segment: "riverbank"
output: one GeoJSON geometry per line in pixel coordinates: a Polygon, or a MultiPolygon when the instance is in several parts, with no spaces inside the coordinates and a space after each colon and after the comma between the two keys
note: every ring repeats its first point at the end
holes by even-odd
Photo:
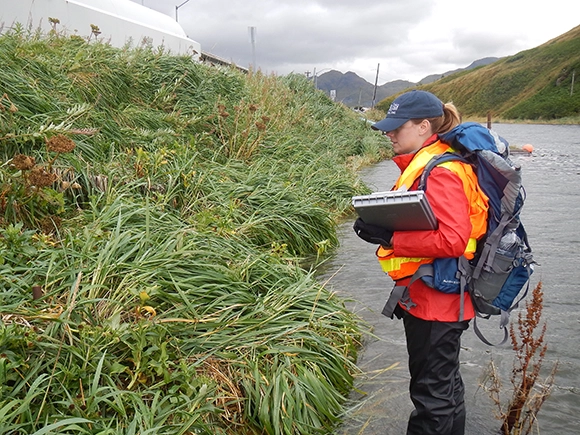
{"type": "Polygon", "coordinates": [[[119,49],[73,36],[29,34],[23,30],[0,36],[0,95],[0,248],[3,254],[0,263],[0,433],[30,433],[51,429],[60,433],[113,434],[164,433],[233,434],[298,434],[329,433],[341,419],[357,368],[355,364],[361,331],[358,320],[341,299],[318,282],[301,264],[314,263],[337,246],[336,221],[349,210],[351,196],[369,191],[356,174],[357,162],[380,161],[386,150],[386,142],[348,109],[334,103],[301,75],[277,77],[206,66],[150,48],[119,49]]]}

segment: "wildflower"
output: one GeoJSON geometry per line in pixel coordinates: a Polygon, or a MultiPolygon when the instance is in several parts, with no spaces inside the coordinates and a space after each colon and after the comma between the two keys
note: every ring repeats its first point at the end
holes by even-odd
{"type": "Polygon", "coordinates": [[[142,291],[139,293],[139,297],[142,303],[150,299],[150,297],[146,291],[142,291]]]}
{"type": "Polygon", "coordinates": [[[258,121],[258,122],[255,123],[256,126],[259,131],[263,131],[266,130],[266,125],[263,123],[258,121]]]}
{"type": "Polygon", "coordinates": [[[53,31],[57,32],[56,31],[56,28],[59,23],[60,25],[60,20],[57,18],[49,17],[48,20],[52,27],[53,31]]]}
{"type": "Polygon", "coordinates": [[[41,231],[47,235],[54,234],[58,231],[62,224],[62,219],[57,216],[46,216],[39,222],[41,231]]]}
{"type": "Polygon", "coordinates": [[[5,111],[6,109],[4,106],[3,101],[6,100],[8,104],[10,102],[10,106],[8,110],[12,113],[14,113],[18,111],[18,109],[16,105],[11,101],[7,94],[8,93],[4,93],[0,99],[0,111],[5,111]]]}
{"type": "Polygon", "coordinates": [[[54,136],[47,140],[47,146],[48,150],[53,152],[64,153],[71,152],[76,146],[75,142],[69,138],[61,134],[54,136]]]}
{"type": "Polygon", "coordinates": [[[93,34],[96,36],[99,36],[97,35],[101,34],[100,28],[96,25],[92,24],[90,24],[91,29],[93,34]]]}
{"type": "Polygon", "coordinates": [[[30,171],[28,178],[28,185],[35,186],[39,188],[48,186],[52,185],[56,181],[57,177],[55,174],[47,172],[44,168],[37,166],[30,171]]]}
{"type": "Polygon", "coordinates": [[[223,104],[219,104],[218,106],[219,116],[226,118],[230,116],[230,114],[226,111],[226,107],[223,104]]]}
{"type": "Polygon", "coordinates": [[[253,104],[251,104],[248,109],[249,109],[250,112],[254,112],[258,110],[258,109],[257,105],[253,104]]]}
{"type": "Polygon", "coordinates": [[[21,170],[28,170],[32,169],[35,165],[35,161],[34,157],[29,156],[22,154],[18,154],[14,156],[12,160],[12,164],[16,169],[21,170]]]}

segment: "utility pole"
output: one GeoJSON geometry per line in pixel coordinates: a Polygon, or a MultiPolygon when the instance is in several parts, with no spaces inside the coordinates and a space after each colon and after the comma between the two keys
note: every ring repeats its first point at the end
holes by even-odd
{"type": "Polygon", "coordinates": [[[256,27],[249,26],[248,28],[250,39],[250,41],[252,45],[252,60],[253,70],[255,73],[256,69],[256,57],[255,53],[256,35],[256,27]]]}
{"type": "Polygon", "coordinates": [[[178,21],[178,9],[182,7],[184,5],[190,1],[191,0],[185,0],[184,2],[177,6],[176,4],[175,9],[175,19],[177,23],[178,21]]]}
{"type": "Polygon", "coordinates": [[[376,101],[377,84],[378,84],[379,71],[380,63],[377,66],[376,78],[375,80],[373,96],[371,109],[372,108],[374,109],[376,101]]]}

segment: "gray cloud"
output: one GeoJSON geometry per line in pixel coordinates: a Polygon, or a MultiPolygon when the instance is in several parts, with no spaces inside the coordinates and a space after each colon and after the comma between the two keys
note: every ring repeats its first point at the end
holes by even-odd
{"type": "MultiPolygon", "coordinates": [[[[489,0],[485,4],[475,2],[468,8],[470,0],[360,0],[356,2],[349,0],[192,0],[179,8],[179,22],[191,39],[200,42],[203,50],[232,61],[241,66],[251,66],[253,59],[248,27],[256,27],[255,57],[257,68],[267,73],[285,74],[290,72],[303,73],[307,71],[334,69],[344,72],[351,71],[372,82],[380,63],[380,83],[400,79],[418,81],[425,76],[467,66],[475,60],[490,56],[501,57],[536,46],[573,28],[580,13],[580,1],[571,6],[567,0],[552,0],[550,10],[531,7],[528,0],[489,0]],[[557,14],[558,19],[550,20],[549,14],[557,14]],[[557,12],[560,2],[564,13],[557,12]],[[510,14],[517,10],[517,20],[510,14]]],[[[184,0],[132,0],[174,17],[176,5],[182,4],[184,0]]]]}

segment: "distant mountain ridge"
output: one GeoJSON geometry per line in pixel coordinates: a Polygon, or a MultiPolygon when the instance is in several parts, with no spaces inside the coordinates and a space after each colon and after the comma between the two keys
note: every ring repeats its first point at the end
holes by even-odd
{"type": "MultiPolygon", "coordinates": [[[[580,124],[580,90],[578,85],[580,72],[580,25],[569,31],[538,46],[469,70],[454,72],[427,84],[420,84],[415,88],[432,92],[443,101],[452,101],[466,118],[488,118],[508,120],[559,121],[563,123],[580,124]]],[[[375,107],[383,111],[387,111],[394,95],[378,102],[375,107]]]]}
{"type": "MultiPolygon", "coordinates": [[[[336,91],[336,101],[341,102],[349,107],[369,107],[373,106],[374,85],[352,72],[343,73],[335,70],[331,70],[313,78],[317,88],[324,91],[329,94],[331,90],[336,91]]],[[[433,74],[423,78],[420,82],[416,83],[404,80],[397,80],[377,86],[375,100],[375,104],[387,97],[394,95],[414,86],[428,84],[454,73],[475,68],[492,63],[500,58],[488,57],[475,61],[467,67],[458,69],[440,74],[433,74]]]]}

